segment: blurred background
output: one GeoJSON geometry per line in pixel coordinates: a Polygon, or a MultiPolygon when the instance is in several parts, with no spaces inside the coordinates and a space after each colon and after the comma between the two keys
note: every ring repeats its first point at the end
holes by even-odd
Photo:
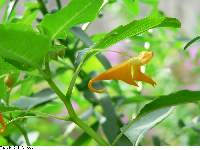
{"type": "MultiPolygon", "coordinates": [[[[120,54],[108,51],[111,50],[118,51],[133,56],[144,50],[152,50],[155,54],[153,60],[144,68],[146,73],[150,75],[158,84],[155,88],[145,84],[141,84],[139,88],[132,87],[124,83],[120,82],[120,88],[126,93],[127,97],[122,101],[123,105],[116,103],[116,112],[123,123],[127,123],[129,119],[133,118],[145,104],[152,100],[151,97],[168,94],[183,89],[200,90],[200,51],[199,53],[200,42],[194,44],[186,50],[182,50],[185,44],[195,37],[200,35],[200,0],[135,0],[135,2],[131,0],[110,0],[110,3],[105,6],[96,20],[88,26],[86,31],[91,37],[94,42],[98,40],[105,33],[122,24],[126,24],[135,19],[142,18],[150,15],[163,14],[167,16],[177,18],[181,21],[182,25],[181,29],[175,29],[161,28],[150,30],[148,32],[134,38],[122,41],[111,47],[107,51],[103,53],[113,65],[117,64],[128,58],[120,54]],[[139,95],[143,96],[143,98],[137,96],[139,95]]],[[[178,106],[168,118],[158,125],[149,131],[141,143],[141,145],[200,145],[200,103],[178,106]]],[[[46,120],[38,119],[29,119],[25,125],[28,130],[31,141],[34,145],[59,145],[72,144],[82,131],[74,126],[74,124],[70,123],[66,125],[64,122],[50,119],[46,120]]],[[[79,114],[85,115],[94,113],[90,108],[90,104],[76,88],[73,95],[73,101],[74,107],[79,114]]],[[[17,100],[22,99],[21,95],[28,96],[31,94],[29,88],[36,92],[49,87],[45,82],[33,85],[33,81],[29,81],[22,86],[17,94],[13,94],[13,103],[17,104],[17,100]]],[[[39,106],[37,109],[44,112],[53,114],[62,115],[66,113],[65,109],[60,101],[56,100],[43,106],[39,106]]],[[[88,73],[94,72],[101,73],[104,69],[95,57],[87,62],[83,69],[88,73]]],[[[56,78],[56,80],[62,90],[66,91],[66,85],[68,85],[73,72],[72,70],[69,70],[56,78]]],[[[16,11],[16,18],[21,18],[29,7],[28,3],[36,2],[33,0],[19,0],[16,11]]],[[[120,95],[115,89],[115,83],[109,81],[104,84],[113,98],[120,95]]],[[[56,9],[56,4],[54,0],[46,0],[49,11],[56,9]]],[[[17,133],[12,136],[17,137],[18,142],[24,143],[24,138],[17,133]]],[[[0,143],[5,144],[9,141],[0,136],[0,143]]],[[[39,11],[36,14],[39,19],[43,16],[39,11]]],[[[3,18],[4,7],[0,13],[0,18],[3,18]]],[[[95,145],[95,141],[91,140],[88,145],[95,145]]],[[[69,2],[64,0],[62,2],[63,6],[69,2]]],[[[95,111],[102,112],[98,106],[95,111]]],[[[92,118],[88,119],[88,122],[93,122],[92,118]]],[[[81,79],[77,82],[81,84],[81,79]]],[[[23,101],[24,106],[27,103],[23,101]]],[[[34,21],[34,26],[37,24],[34,21]]]]}

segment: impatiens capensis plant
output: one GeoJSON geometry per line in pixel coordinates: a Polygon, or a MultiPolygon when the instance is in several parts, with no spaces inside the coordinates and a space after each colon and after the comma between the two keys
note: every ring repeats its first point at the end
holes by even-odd
{"type": "MultiPolygon", "coordinates": [[[[148,1],[144,0],[71,0],[67,1],[58,0],[54,1],[46,0],[31,0],[27,1],[15,0],[0,0],[0,130],[0,145],[79,145],[100,145],[104,146],[141,145],[198,145],[199,129],[195,123],[191,123],[194,118],[199,116],[200,87],[195,89],[186,86],[186,81],[198,84],[199,80],[195,75],[186,74],[184,79],[184,73],[191,72],[186,69],[182,75],[180,69],[184,67],[184,60],[188,59],[188,51],[183,50],[184,44],[191,39],[181,38],[181,22],[172,16],[168,16],[158,7],[159,1],[155,0],[148,1]],[[114,18],[109,19],[110,14],[123,19],[116,23],[114,18]],[[146,14],[140,4],[150,8],[146,14]],[[188,143],[181,143],[183,136],[188,139],[188,143]],[[102,26],[109,27],[106,31],[102,26]]],[[[185,46],[189,49],[190,45],[200,38],[196,38],[185,46]]],[[[193,67],[197,69],[193,74],[200,74],[198,66],[193,67]]]]}

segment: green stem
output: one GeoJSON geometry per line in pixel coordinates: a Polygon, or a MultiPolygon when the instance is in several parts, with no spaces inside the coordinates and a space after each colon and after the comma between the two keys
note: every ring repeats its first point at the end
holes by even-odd
{"type": "Polygon", "coordinates": [[[61,6],[61,1],[60,0],[56,0],[57,5],[58,9],[61,9],[62,5],[61,6]]]}
{"type": "MultiPolygon", "coordinates": [[[[68,111],[70,117],[70,121],[71,120],[75,123],[87,133],[93,138],[94,138],[99,145],[108,145],[106,141],[98,135],[97,135],[95,131],[82,121],[76,114],[73,108],[70,100],[71,96],[70,91],[72,91],[73,87],[73,84],[70,84],[69,91],[68,89],[69,92],[66,97],[64,94],[63,94],[52,80],[51,78],[46,78],[46,79],[48,83],[55,92],[63,102],[65,105],[68,111]]],[[[72,80],[73,82],[71,83],[74,83],[74,78],[72,80]]]]}
{"type": "Polygon", "coordinates": [[[13,12],[14,11],[17,4],[19,0],[12,0],[14,1],[10,1],[8,4],[8,7],[6,9],[4,14],[3,19],[5,22],[9,21],[10,17],[12,16],[13,12]]]}
{"type": "MultiPolygon", "coordinates": [[[[16,120],[31,118],[52,118],[65,121],[69,121],[69,119],[65,117],[54,116],[49,114],[43,113],[37,113],[39,114],[35,114],[35,116],[24,116],[15,118],[11,120],[7,123],[7,126],[12,123],[18,121],[16,120]]],[[[19,112],[21,111],[17,111],[15,112],[19,112]]],[[[22,110],[21,112],[23,112],[22,110]]],[[[33,111],[32,113],[34,113],[33,111]]]]}
{"type": "MultiPolygon", "coordinates": [[[[16,123],[14,123],[16,126],[20,131],[23,135],[26,142],[27,146],[31,146],[29,139],[27,135],[27,133],[21,126],[16,123]]],[[[10,94],[12,89],[11,87],[8,91],[7,96],[5,100],[8,106],[10,105],[10,100],[9,102],[10,98],[10,94]]],[[[11,119],[12,119],[12,114],[11,113],[9,114],[11,119]]]]}
{"type": "Polygon", "coordinates": [[[43,15],[47,14],[48,12],[48,11],[43,1],[44,0],[37,0],[40,5],[40,9],[43,15]]]}
{"type": "Polygon", "coordinates": [[[23,135],[26,142],[27,146],[31,146],[27,133],[24,129],[25,128],[23,128],[19,125],[16,123],[15,124],[21,132],[23,135]]]}
{"type": "Polygon", "coordinates": [[[114,140],[111,145],[113,145],[114,146],[119,140],[122,136],[123,135],[121,131],[120,135],[119,133],[114,140]]]}

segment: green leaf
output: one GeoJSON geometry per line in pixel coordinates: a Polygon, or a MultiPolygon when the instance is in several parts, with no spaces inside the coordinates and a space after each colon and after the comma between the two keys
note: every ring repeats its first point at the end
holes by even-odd
{"type": "Polygon", "coordinates": [[[79,27],[72,27],[71,30],[74,34],[74,35],[80,39],[82,42],[83,40],[83,42],[87,47],[91,47],[93,44],[93,43],[89,36],[79,27]]]}
{"type": "Polygon", "coordinates": [[[139,1],[137,0],[123,0],[125,4],[128,8],[128,9],[132,14],[136,16],[137,15],[138,15],[140,10],[139,9],[139,1]]]}
{"type": "Polygon", "coordinates": [[[3,79],[1,77],[0,80],[0,92],[1,90],[0,95],[0,99],[5,99],[7,96],[7,88],[5,84],[3,79]]]}
{"type": "Polygon", "coordinates": [[[31,97],[24,96],[20,98],[21,99],[15,101],[13,104],[14,105],[20,108],[25,109],[30,109],[36,107],[40,105],[45,104],[48,102],[50,102],[56,99],[57,97],[55,93],[48,89],[44,89],[46,90],[43,90],[36,94],[31,97]]]}
{"type": "MultiPolygon", "coordinates": [[[[18,72],[18,70],[12,65],[8,63],[2,58],[0,56],[0,92],[1,90],[0,95],[0,99],[4,99],[5,100],[7,96],[7,87],[4,81],[6,74],[8,74],[9,73],[12,77],[15,77],[18,72]]],[[[14,84],[16,80],[14,79],[16,78],[12,78],[15,80],[13,80],[13,84],[14,84]]]]}
{"type": "Polygon", "coordinates": [[[97,15],[101,6],[102,6],[103,0],[72,0],[67,6],[57,12],[53,14],[49,14],[45,16],[40,25],[40,28],[43,32],[51,37],[51,39],[59,38],[63,38],[66,36],[66,32],[73,26],[84,23],[92,21],[97,15]]]}
{"type": "MultiPolygon", "coordinates": [[[[87,47],[91,47],[93,44],[93,42],[87,34],[79,27],[73,27],[71,30],[75,35],[77,37],[82,41],[83,41],[83,42],[87,47]]],[[[106,69],[107,69],[111,68],[111,64],[110,63],[105,56],[99,53],[99,54],[96,55],[97,58],[101,63],[104,67],[106,69]]],[[[89,48],[85,48],[85,49],[78,52],[77,55],[75,63],[76,67],[79,64],[83,56],[90,50],[89,48]]]]}
{"type": "Polygon", "coordinates": [[[133,122],[131,122],[131,126],[129,123],[128,128],[126,125],[123,129],[122,127],[122,132],[124,133],[133,144],[134,145],[138,145],[140,141],[146,132],[160,122],[166,118],[170,113],[173,109],[170,107],[166,108],[165,108],[154,111],[147,114],[133,122]],[[123,131],[124,130],[126,131],[123,131]]]}
{"type": "Polygon", "coordinates": [[[124,134],[131,140],[134,145],[137,145],[140,141],[144,134],[151,128],[164,119],[169,115],[172,110],[172,106],[178,105],[181,104],[195,102],[200,101],[200,91],[195,91],[183,90],[175,93],[170,94],[165,96],[161,96],[155,100],[145,105],[135,119],[133,120],[126,126],[121,129],[122,133],[123,134],[124,134]]]}
{"type": "Polygon", "coordinates": [[[199,40],[200,40],[200,36],[199,36],[197,37],[196,37],[189,42],[185,45],[184,50],[185,50],[189,47],[195,42],[199,40]]]}
{"type": "Polygon", "coordinates": [[[152,4],[153,5],[158,3],[158,0],[141,0],[141,2],[149,4],[152,4]]]}
{"type": "Polygon", "coordinates": [[[21,109],[16,107],[10,106],[6,106],[0,103],[0,112],[7,112],[12,111],[21,110],[21,109]]]}
{"type": "MultiPolygon", "coordinates": [[[[118,134],[119,132],[120,134],[120,126],[119,121],[116,115],[114,108],[112,104],[111,99],[108,98],[110,97],[106,97],[102,99],[101,98],[101,103],[103,110],[104,116],[106,119],[106,120],[102,125],[103,130],[105,135],[108,139],[108,140],[111,144],[115,138],[118,134]]],[[[131,143],[127,138],[123,136],[124,137],[121,137],[119,141],[115,144],[118,145],[122,146],[131,145],[131,143]]]]}
{"type": "Polygon", "coordinates": [[[5,25],[0,25],[0,37],[4,37],[0,40],[0,56],[7,60],[10,63],[21,69],[28,69],[30,66],[35,68],[37,67],[41,67],[44,58],[48,52],[51,46],[50,40],[46,37],[34,31],[31,26],[26,25],[22,24],[7,24],[5,25]]]}
{"type": "Polygon", "coordinates": [[[160,27],[171,27],[178,28],[181,26],[180,22],[176,19],[175,18],[161,17],[148,17],[146,18],[138,20],[135,20],[128,24],[123,26],[120,26],[109,33],[101,40],[96,44],[95,48],[102,48],[102,49],[110,46],[120,41],[140,34],[153,28],[160,27]]]}
{"type": "Polygon", "coordinates": [[[0,76],[8,73],[15,73],[17,70],[14,66],[8,63],[2,58],[0,56],[0,76]]]}
{"type": "Polygon", "coordinates": [[[36,2],[26,2],[25,5],[25,9],[23,17],[20,19],[20,22],[25,24],[29,24],[31,25],[36,19],[39,13],[40,5],[36,2]]]}

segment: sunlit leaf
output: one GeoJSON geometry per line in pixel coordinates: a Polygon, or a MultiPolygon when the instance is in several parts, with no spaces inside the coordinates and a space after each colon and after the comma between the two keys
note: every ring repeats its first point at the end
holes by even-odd
{"type": "Polygon", "coordinates": [[[25,5],[25,9],[24,14],[22,18],[21,20],[20,18],[20,22],[24,23],[25,24],[29,24],[31,25],[36,19],[39,13],[39,11],[40,5],[38,3],[34,2],[27,2],[25,5]]]}
{"type": "Polygon", "coordinates": [[[103,0],[72,0],[67,6],[57,12],[53,14],[47,14],[42,21],[40,25],[40,29],[45,33],[50,36],[51,39],[60,38],[64,38],[66,35],[67,30],[69,30],[72,26],[92,21],[97,15],[100,8],[103,2],[103,0]]]}
{"type": "Polygon", "coordinates": [[[2,58],[0,56],[0,76],[5,74],[8,73],[13,73],[17,71],[17,69],[12,65],[8,63],[2,58]]]}
{"type": "Polygon", "coordinates": [[[119,27],[113,30],[109,33],[105,35],[105,37],[98,42],[95,46],[95,48],[102,48],[102,49],[110,46],[120,41],[140,34],[153,28],[160,27],[169,27],[178,28],[181,26],[180,22],[176,19],[175,18],[159,17],[148,17],[143,19],[137,20],[135,20],[128,24],[123,26],[119,26],[119,27]]]}
{"type": "Polygon", "coordinates": [[[4,37],[0,39],[0,56],[2,57],[17,67],[22,69],[22,68],[26,69],[30,67],[41,67],[44,58],[48,52],[50,48],[51,44],[49,39],[43,35],[40,34],[34,31],[31,26],[29,26],[21,24],[8,24],[4,25],[0,25],[0,37],[4,37]]]}
{"type": "Polygon", "coordinates": [[[138,15],[140,10],[139,9],[139,1],[137,0],[123,0],[126,5],[131,13],[134,15],[138,15]]]}

